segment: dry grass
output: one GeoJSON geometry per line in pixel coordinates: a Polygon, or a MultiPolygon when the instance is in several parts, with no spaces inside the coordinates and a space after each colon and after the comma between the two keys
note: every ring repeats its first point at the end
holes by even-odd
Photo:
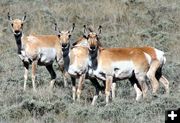
{"type": "Polygon", "coordinates": [[[115,122],[126,123],[132,122],[133,123],[150,123],[154,122],[159,123],[164,123],[164,115],[165,109],[172,108],[176,108],[180,105],[180,101],[178,97],[180,97],[180,76],[179,78],[180,70],[180,41],[180,0],[148,0],[150,1],[142,0],[72,0],[30,0],[1,0],[0,3],[0,65],[0,122],[5,123],[13,122],[22,123],[30,123],[34,122],[41,123],[57,123],[61,122],[78,123],[94,123],[92,122],[101,123],[111,123],[115,122]],[[163,95],[164,90],[161,85],[158,97],[153,97],[149,94],[149,98],[140,102],[135,102],[134,99],[135,93],[129,82],[125,81],[118,82],[117,99],[112,103],[105,107],[104,95],[98,99],[98,104],[94,107],[90,106],[91,94],[94,90],[89,81],[86,81],[82,96],[82,101],[79,103],[73,103],[71,95],[71,88],[62,88],[62,78],[56,64],[54,66],[58,75],[58,82],[53,94],[46,92],[47,86],[48,88],[50,76],[44,67],[39,67],[38,70],[37,80],[39,83],[37,93],[33,93],[31,89],[31,81],[29,78],[28,83],[29,87],[26,93],[23,92],[23,69],[22,64],[16,53],[16,47],[14,38],[7,20],[7,14],[8,10],[15,17],[21,18],[24,12],[27,12],[27,20],[24,29],[25,34],[33,33],[40,34],[55,34],[54,29],[54,22],[58,23],[60,29],[68,29],[74,21],[76,23],[76,27],[72,37],[72,41],[74,40],[82,34],[84,24],[91,25],[96,29],[99,25],[103,25],[102,36],[101,40],[106,47],[128,47],[149,45],[165,51],[167,58],[167,62],[163,70],[165,75],[170,82],[170,87],[171,91],[169,96],[163,95]]]}

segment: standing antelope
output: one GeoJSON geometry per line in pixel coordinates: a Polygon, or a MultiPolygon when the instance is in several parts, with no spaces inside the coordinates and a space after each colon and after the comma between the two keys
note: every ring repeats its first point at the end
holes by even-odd
{"type": "MultiPolygon", "coordinates": [[[[152,87],[153,89],[153,93],[157,93],[156,92],[159,86],[158,79],[164,86],[165,90],[168,95],[169,91],[169,83],[167,79],[162,75],[162,68],[165,63],[166,59],[164,55],[164,52],[161,51],[155,48],[151,47],[136,47],[132,49],[142,50],[145,54],[150,56],[151,60],[150,58],[150,63],[149,65],[150,67],[147,73],[147,76],[151,82],[152,87]]],[[[87,40],[83,39],[85,40],[78,40],[78,41],[74,43],[80,45],[84,45],[86,44],[87,46],[87,40]]],[[[134,86],[135,86],[134,80],[136,82],[137,82],[136,78],[134,77],[136,76],[133,76],[129,79],[134,86]]],[[[112,92],[115,96],[115,90],[116,84],[114,80],[113,84],[114,88],[113,89],[114,92],[112,92]]],[[[90,31],[91,32],[93,32],[91,28],[90,31]]],[[[145,94],[146,92],[148,90],[145,90],[145,94]]]]}
{"type": "MultiPolygon", "coordinates": [[[[71,32],[74,30],[75,24],[73,24],[73,28],[69,31],[64,31],[54,30],[59,33],[57,34],[61,43],[62,47],[63,56],[64,64],[65,71],[71,76],[72,84],[73,100],[75,100],[76,96],[76,91],[77,93],[77,99],[79,102],[81,93],[83,82],[84,84],[84,80],[88,78],[93,84],[94,85],[96,90],[96,94],[99,94],[99,89],[103,88],[99,85],[99,84],[95,78],[88,77],[87,73],[88,69],[88,62],[89,58],[88,49],[87,45],[82,45],[84,44],[79,45],[74,43],[72,48],[70,48],[70,41],[69,39],[71,35],[71,32]],[[77,92],[76,89],[76,78],[79,78],[79,84],[78,82],[77,92]]],[[[85,42],[81,40],[86,40],[86,39],[82,37],[80,38],[79,38],[77,42],[85,42]]],[[[55,29],[57,29],[56,27],[55,29]]]]}
{"type": "MultiPolygon", "coordinates": [[[[56,60],[61,69],[62,72],[63,70],[63,64],[61,47],[59,41],[59,40],[56,35],[34,35],[24,36],[23,33],[23,25],[26,18],[26,13],[22,20],[18,19],[13,19],[11,18],[9,12],[8,14],[8,20],[10,21],[14,35],[18,49],[18,55],[22,61],[25,69],[24,78],[24,92],[26,89],[26,85],[28,77],[28,73],[29,65],[32,64],[32,80],[33,90],[36,91],[35,82],[35,76],[37,65],[45,66],[50,74],[51,76],[50,88],[53,88],[54,83],[56,78],[56,74],[53,69],[53,62],[56,60]]],[[[64,75],[64,82],[66,86],[66,79],[64,75]]]]}
{"type": "MultiPolygon", "coordinates": [[[[159,87],[159,82],[157,81],[160,81],[163,85],[167,95],[168,93],[169,95],[169,82],[162,74],[162,68],[166,61],[166,59],[164,55],[164,52],[152,47],[136,47],[131,49],[135,49],[143,51],[149,58],[148,61],[149,59],[149,66],[148,70],[146,74],[147,78],[150,80],[152,88],[152,93],[155,94],[156,94],[157,91],[159,87]]],[[[128,80],[130,80],[132,85],[134,86],[137,84],[135,83],[134,82],[134,81],[137,82],[137,80],[135,76],[132,78],[128,80]]],[[[116,84],[117,83],[113,82],[112,95],[113,93],[115,98],[115,90],[116,84]]],[[[147,86],[145,86],[144,91],[144,96],[145,98],[148,89],[147,86]]]]}
{"type": "Polygon", "coordinates": [[[108,103],[110,94],[111,87],[112,85],[112,96],[114,100],[115,94],[115,84],[113,83],[113,79],[114,81],[120,79],[118,80],[128,79],[132,81],[137,78],[136,84],[134,84],[134,88],[135,88],[137,94],[136,96],[136,100],[139,100],[141,97],[143,93],[144,96],[144,88],[146,85],[146,74],[149,68],[150,60],[150,56],[146,54],[142,51],[140,49],[130,48],[103,48],[99,46],[99,40],[98,36],[100,34],[101,30],[101,25],[99,29],[99,34],[97,34],[94,32],[90,31],[89,35],[87,36],[87,40],[89,44],[89,55],[90,59],[89,62],[89,66],[90,68],[89,73],[97,77],[98,78],[106,81],[106,87],[105,91],[106,97],[106,103],[108,103]]]}

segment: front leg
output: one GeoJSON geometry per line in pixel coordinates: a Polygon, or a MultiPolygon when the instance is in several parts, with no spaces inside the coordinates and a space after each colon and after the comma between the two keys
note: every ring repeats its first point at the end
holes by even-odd
{"type": "Polygon", "coordinates": [[[96,101],[99,95],[100,90],[104,90],[105,88],[100,85],[96,78],[92,78],[90,77],[89,79],[92,83],[95,88],[96,91],[92,101],[91,105],[95,105],[96,103],[96,101]]]}
{"type": "Polygon", "coordinates": [[[136,101],[139,101],[141,99],[142,95],[142,88],[140,84],[136,78],[134,72],[133,75],[129,78],[129,82],[130,81],[132,86],[133,86],[136,92],[136,101]]]}
{"type": "Polygon", "coordinates": [[[35,76],[37,68],[37,61],[33,61],[32,64],[32,81],[33,91],[36,92],[35,80],[36,76],[35,76]]]}
{"type": "Polygon", "coordinates": [[[73,99],[75,102],[76,96],[76,78],[72,76],[71,75],[72,87],[72,93],[73,99]]]}
{"type": "Polygon", "coordinates": [[[65,70],[64,68],[64,64],[59,64],[60,71],[62,72],[63,76],[64,87],[67,87],[67,82],[68,74],[65,70]]]}
{"type": "Polygon", "coordinates": [[[110,92],[113,79],[113,77],[111,76],[106,76],[106,86],[105,90],[106,100],[106,104],[110,103],[109,102],[110,92]]]}
{"type": "Polygon", "coordinates": [[[24,67],[25,71],[24,76],[24,91],[26,91],[26,87],[28,76],[29,64],[27,62],[23,62],[24,67]]]}
{"type": "Polygon", "coordinates": [[[113,82],[111,87],[112,89],[112,100],[114,100],[116,95],[116,82],[113,82]]]}
{"type": "Polygon", "coordinates": [[[77,91],[77,100],[80,101],[80,96],[82,91],[82,87],[85,80],[85,74],[82,74],[79,79],[79,81],[77,91]]]}

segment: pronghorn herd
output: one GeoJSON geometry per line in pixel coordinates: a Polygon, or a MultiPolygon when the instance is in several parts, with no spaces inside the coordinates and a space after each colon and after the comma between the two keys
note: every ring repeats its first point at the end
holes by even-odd
{"type": "Polygon", "coordinates": [[[102,27],[100,25],[97,32],[90,28],[86,28],[84,24],[84,35],[71,45],[70,38],[73,31],[75,27],[75,24],[73,24],[71,29],[67,31],[58,30],[57,23],[55,26],[56,35],[33,35],[25,36],[23,33],[23,25],[26,18],[26,13],[22,20],[18,19],[12,19],[8,12],[8,19],[10,22],[13,31],[17,46],[18,50],[18,55],[23,63],[25,69],[24,78],[24,92],[26,89],[26,84],[27,82],[29,65],[33,64],[32,65],[32,80],[33,90],[36,91],[35,81],[35,77],[37,65],[41,65],[46,67],[51,76],[50,89],[52,89],[56,79],[56,74],[53,68],[53,62],[56,61],[59,67],[63,74],[64,80],[64,86],[67,87],[67,77],[70,77],[72,82],[72,96],[74,101],[77,94],[77,100],[80,100],[81,93],[83,84],[85,79],[89,79],[95,87],[96,92],[93,98],[92,105],[95,105],[96,101],[101,90],[105,90],[106,99],[106,103],[108,104],[110,95],[112,94],[112,99],[115,99],[116,84],[117,80],[121,80],[128,79],[134,87],[136,94],[136,101],[140,100],[142,96],[145,97],[148,90],[148,85],[149,80],[152,87],[152,93],[156,93],[159,87],[159,81],[163,84],[167,94],[169,91],[169,83],[167,79],[162,75],[162,68],[166,61],[166,59],[163,52],[155,48],[151,47],[144,47],[122,48],[106,48],[102,47],[100,40],[100,36],[102,27]],[[100,86],[98,80],[102,80],[104,83],[104,87],[100,86]],[[79,79],[78,85],[76,90],[76,79],[79,79]]]}

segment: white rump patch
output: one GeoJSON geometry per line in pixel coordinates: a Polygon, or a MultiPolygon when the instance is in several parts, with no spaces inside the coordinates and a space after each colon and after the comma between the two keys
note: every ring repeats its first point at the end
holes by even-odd
{"type": "Polygon", "coordinates": [[[149,65],[151,64],[152,60],[151,56],[148,54],[144,52],[144,53],[149,65]]]}
{"type": "Polygon", "coordinates": [[[162,64],[164,64],[166,60],[165,55],[164,57],[164,52],[160,50],[156,49],[155,50],[157,58],[160,62],[162,64]],[[165,60],[165,61],[164,62],[164,60],[165,60]]]}

